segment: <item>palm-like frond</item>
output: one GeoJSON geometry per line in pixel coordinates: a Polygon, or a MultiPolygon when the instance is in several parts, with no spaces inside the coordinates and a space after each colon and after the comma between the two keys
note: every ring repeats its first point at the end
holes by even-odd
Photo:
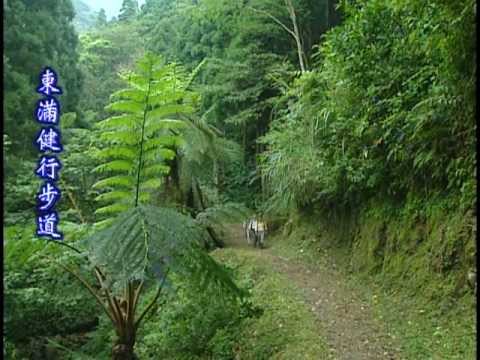
{"type": "Polygon", "coordinates": [[[140,190],[145,191],[157,189],[161,186],[161,178],[170,172],[166,161],[174,158],[176,153],[169,148],[182,144],[180,132],[187,124],[178,118],[180,114],[189,114],[194,111],[190,100],[196,96],[186,89],[187,74],[180,66],[174,64],[164,65],[161,59],[152,55],[148,55],[138,63],[136,72],[126,72],[121,75],[129,86],[111,95],[112,103],[105,108],[116,113],[112,116],[98,123],[97,127],[102,131],[100,138],[108,146],[97,152],[97,158],[107,161],[93,170],[98,173],[105,174],[106,177],[95,184],[94,188],[105,189],[105,193],[97,197],[103,206],[95,213],[111,216],[149,198],[149,194],[140,196],[140,190]]]}
{"type": "Polygon", "coordinates": [[[193,184],[193,180],[202,178],[212,178],[216,176],[215,169],[225,163],[237,161],[243,156],[241,149],[235,142],[225,139],[219,130],[207,123],[204,119],[193,116],[189,116],[184,118],[189,126],[183,131],[185,140],[183,144],[180,148],[179,166],[179,170],[181,190],[185,193],[191,190],[195,191],[193,184]]]}
{"type": "Polygon", "coordinates": [[[197,223],[205,227],[222,227],[226,224],[231,223],[237,223],[242,222],[246,219],[251,215],[251,211],[242,204],[229,202],[230,203],[221,204],[216,206],[210,207],[201,212],[197,214],[196,219],[195,219],[197,223]]]}
{"type": "Polygon", "coordinates": [[[203,229],[196,224],[194,220],[171,209],[164,209],[151,206],[140,205],[123,213],[107,228],[98,232],[83,240],[82,244],[86,247],[89,260],[95,266],[99,267],[107,277],[105,282],[113,292],[122,290],[126,283],[138,280],[143,281],[156,277],[164,273],[166,268],[191,278],[197,278],[197,281],[225,288],[231,294],[243,295],[222,267],[212,260],[206,252],[202,251],[201,246],[206,235],[203,229]]]}

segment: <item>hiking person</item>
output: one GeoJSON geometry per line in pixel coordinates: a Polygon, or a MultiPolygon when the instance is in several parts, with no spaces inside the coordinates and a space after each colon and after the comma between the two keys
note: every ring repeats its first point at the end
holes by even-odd
{"type": "Polygon", "coordinates": [[[254,219],[250,219],[248,223],[248,237],[249,243],[250,245],[253,241],[253,245],[256,246],[257,240],[257,236],[256,232],[257,228],[257,222],[256,218],[252,218],[254,219]]]}
{"type": "Polygon", "coordinates": [[[250,245],[251,244],[250,231],[250,227],[251,219],[246,220],[248,221],[244,221],[242,225],[243,225],[244,235],[245,239],[246,239],[248,244],[250,245]]]}
{"type": "Polygon", "coordinates": [[[261,218],[261,220],[257,222],[256,223],[256,243],[257,245],[257,241],[260,248],[264,248],[265,236],[267,230],[267,226],[265,222],[264,223],[263,218],[261,218]]]}

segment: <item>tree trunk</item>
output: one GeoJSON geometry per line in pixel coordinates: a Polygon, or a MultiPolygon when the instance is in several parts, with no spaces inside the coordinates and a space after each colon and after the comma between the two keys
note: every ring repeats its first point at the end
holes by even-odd
{"type": "Polygon", "coordinates": [[[128,344],[119,343],[115,344],[112,350],[112,360],[138,360],[138,357],[135,355],[134,350],[134,344],[128,344]]]}
{"type": "Polygon", "coordinates": [[[303,47],[301,35],[299,30],[295,12],[293,5],[291,0],[284,0],[291,19],[294,30],[293,31],[295,41],[297,46],[297,50],[301,72],[304,73],[307,69],[307,63],[306,65],[307,59],[303,47]]]}
{"type": "MultiPolygon", "coordinates": [[[[222,240],[217,237],[214,230],[210,227],[206,227],[207,232],[216,246],[219,248],[223,248],[225,245],[222,240]]],[[[206,207],[203,200],[203,194],[200,187],[199,183],[195,180],[195,185],[199,198],[200,206],[202,211],[203,211],[207,208],[206,207]]]]}
{"type": "Polygon", "coordinates": [[[303,47],[302,40],[297,21],[294,7],[291,0],[284,0],[284,3],[290,16],[293,26],[293,31],[279,20],[279,19],[267,12],[263,10],[256,9],[252,7],[248,7],[256,12],[262,13],[266,15],[272,19],[289,33],[294,39],[296,43],[297,47],[297,53],[298,55],[300,68],[302,73],[307,72],[308,63],[306,54],[303,47]]]}

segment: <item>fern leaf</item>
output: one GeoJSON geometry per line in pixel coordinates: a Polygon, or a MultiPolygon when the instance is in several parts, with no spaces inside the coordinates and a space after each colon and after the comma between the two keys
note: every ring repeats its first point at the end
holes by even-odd
{"type": "Polygon", "coordinates": [[[108,227],[109,226],[113,223],[115,219],[113,218],[108,218],[94,223],[94,228],[96,231],[101,230],[108,227]]]}
{"type": "Polygon", "coordinates": [[[131,206],[125,204],[117,203],[108,206],[102,207],[96,210],[94,214],[112,214],[124,212],[132,207],[131,206]]]}
{"type": "Polygon", "coordinates": [[[135,147],[121,146],[114,146],[112,147],[107,148],[99,150],[95,153],[95,157],[99,159],[105,159],[109,158],[114,157],[129,159],[133,159],[137,157],[138,155],[136,150],[135,152],[135,147]]]}
{"type": "Polygon", "coordinates": [[[144,159],[144,165],[149,165],[153,163],[163,162],[165,160],[170,160],[174,159],[176,155],[175,151],[165,148],[154,148],[150,150],[145,152],[143,157],[144,159]]]}
{"type": "Polygon", "coordinates": [[[92,187],[93,188],[100,188],[116,186],[125,187],[131,188],[134,184],[134,178],[130,176],[114,176],[99,181],[95,183],[92,187]]]}
{"type": "Polygon", "coordinates": [[[142,112],[143,112],[145,104],[135,102],[135,101],[124,100],[122,101],[118,101],[111,104],[105,107],[105,110],[110,111],[126,112],[130,114],[138,114],[142,112]]]}
{"type": "Polygon", "coordinates": [[[164,135],[166,136],[160,136],[152,139],[148,139],[144,144],[144,149],[147,150],[153,149],[162,146],[178,146],[182,144],[182,140],[184,140],[179,136],[170,136],[164,135]]]}
{"type": "Polygon", "coordinates": [[[166,165],[160,164],[154,164],[156,165],[149,166],[144,168],[142,172],[145,176],[160,175],[166,175],[170,172],[170,167],[166,165]]]}
{"type": "Polygon", "coordinates": [[[126,199],[132,195],[129,191],[112,191],[101,194],[94,199],[97,201],[103,201],[103,202],[115,200],[122,200],[126,199]]]}
{"type": "Polygon", "coordinates": [[[134,165],[131,161],[123,160],[114,160],[107,163],[99,165],[92,170],[94,172],[110,172],[108,171],[115,172],[128,172],[134,169],[134,165]]]}
{"type": "Polygon", "coordinates": [[[133,135],[131,131],[111,131],[107,132],[103,132],[100,136],[100,139],[104,141],[110,142],[115,144],[130,145],[135,145],[139,143],[139,141],[138,134],[133,133],[133,135]]]}
{"type": "Polygon", "coordinates": [[[124,115],[114,116],[103,120],[96,124],[96,127],[102,130],[115,129],[119,129],[126,128],[131,129],[135,128],[138,124],[139,120],[142,120],[140,116],[132,114],[122,114],[124,115]]]}
{"type": "Polygon", "coordinates": [[[164,129],[182,129],[186,127],[186,125],[184,121],[173,119],[163,119],[159,120],[157,119],[153,121],[147,121],[147,123],[145,127],[145,136],[150,136],[154,134],[159,130],[164,129]]]}
{"type": "Polygon", "coordinates": [[[171,104],[173,105],[168,105],[162,106],[153,110],[148,113],[147,118],[150,122],[150,120],[160,119],[167,116],[173,115],[177,113],[193,113],[194,109],[190,106],[178,104],[171,104]]]}
{"type": "Polygon", "coordinates": [[[194,79],[201,69],[206,62],[208,58],[204,58],[193,70],[187,80],[185,84],[185,88],[189,88],[192,83],[194,79]]]}
{"type": "Polygon", "coordinates": [[[144,190],[152,190],[157,189],[161,187],[162,183],[161,179],[157,179],[153,178],[155,179],[150,179],[141,183],[141,188],[144,190]]]}
{"type": "Polygon", "coordinates": [[[144,101],[145,103],[146,91],[133,88],[128,88],[130,89],[123,89],[116,92],[111,95],[111,99],[115,99],[130,100],[143,105],[144,101]]]}
{"type": "Polygon", "coordinates": [[[153,275],[159,273],[158,268],[163,269],[167,267],[177,274],[203,280],[206,286],[224,289],[229,294],[242,298],[246,293],[239,289],[231,279],[224,267],[217,263],[200,247],[206,236],[206,232],[190,218],[171,209],[165,209],[148,206],[138,206],[127,211],[119,216],[107,227],[82,240],[82,245],[86,246],[88,259],[95,265],[102,267],[109,278],[107,282],[109,288],[118,293],[123,289],[125,282],[149,279],[153,275]]]}
{"type": "Polygon", "coordinates": [[[129,85],[136,89],[143,91],[147,91],[149,83],[149,79],[139,74],[130,73],[126,75],[125,74],[121,77],[129,83],[129,85]]]}

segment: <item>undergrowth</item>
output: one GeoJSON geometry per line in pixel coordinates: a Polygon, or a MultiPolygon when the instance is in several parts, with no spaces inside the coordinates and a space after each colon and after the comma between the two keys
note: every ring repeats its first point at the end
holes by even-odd
{"type": "Polygon", "coordinates": [[[474,266],[475,238],[469,231],[472,219],[461,214],[446,216],[445,210],[430,204],[415,216],[411,216],[411,208],[402,208],[403,214],[395,218],[386,214],[385,209],[376,208],[354,225],[345,218],[343,224],[340,220],[331,227],[316,219],[303,219],[272,239],[275,253],[299,260],[312,266],[327,266],[336,268],[344,274],[349,285],[357,289],[372,306],[377,317],[386,323],[392,333],[400,342],[403,354],[409,359],[476,359],[476,347],[475,296],[466,283],[466,272],[474,266]]]}
{"type": "MultiPolygon", "coordinates": [[[[285,277],[275,272],[265,260],[254,253],[238,249],[218,249],[213,254],[215,258],[229,267],[238,284],[249,291],[250,296],[244,304],[223,300],[219,294],[205,291],[193,285],[173,280],[172,284],[177,290],[160,301],[160,305],[155,312],[146,322],[140,331],[136,347],[136,352],[140,359],[198,360],[203,359],[226,360],[240,359],[245,360],[264,360],[268,359],[287,360],[315,360],[328,359],[328,352],[323,339],[318,336],[318,328],[299,292],[285,277]]],[[[50,343],[62,360],[77,360],[108,359],[111,350],[107,345],[115,335],[108,325],[109,318],[101,317],[98,329],[94,332],[85,334],[81,345],[74,338],[50,339],[50,343]]]]}

